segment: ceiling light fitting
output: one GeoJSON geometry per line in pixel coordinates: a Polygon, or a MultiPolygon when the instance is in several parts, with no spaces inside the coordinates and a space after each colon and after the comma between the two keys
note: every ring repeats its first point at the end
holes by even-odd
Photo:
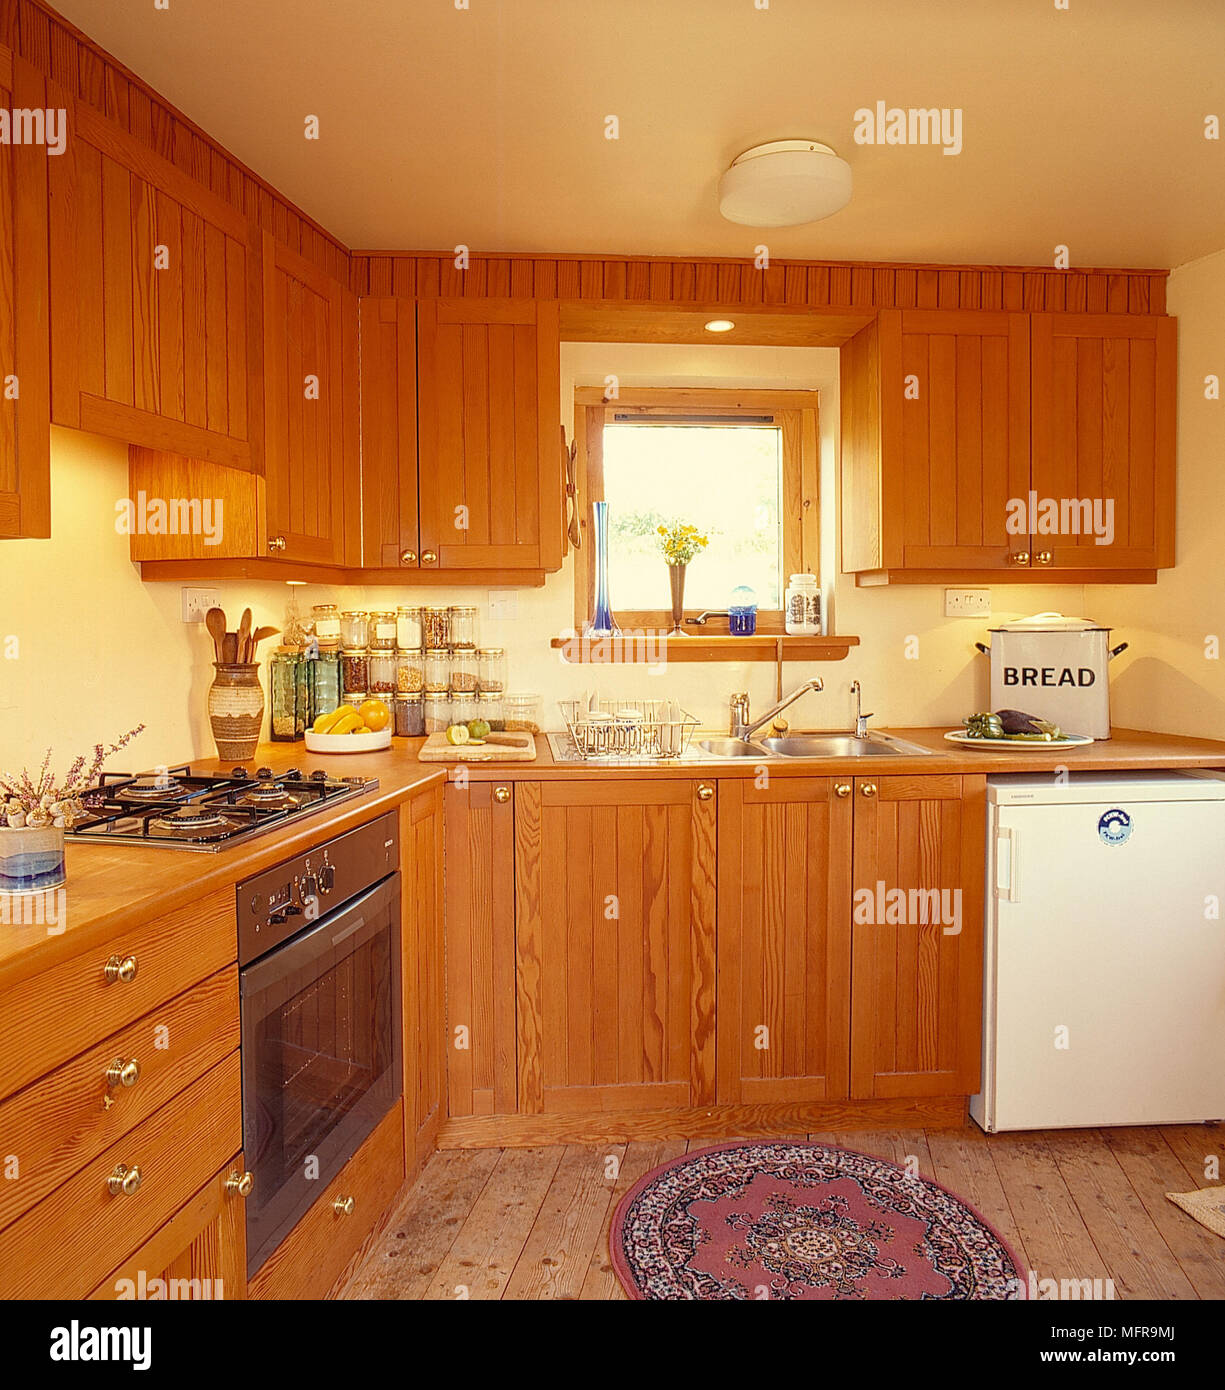
{"type": "Polygon", "coordinates": [[[814,141],[786,140],[757,145],[740,154],[721,178],[719,188],[719,210],[726,219],[744,225],[764,227],[799,225],[825,219],[845,207],[852,194],[852,168],[827,145],[814,141]]]}

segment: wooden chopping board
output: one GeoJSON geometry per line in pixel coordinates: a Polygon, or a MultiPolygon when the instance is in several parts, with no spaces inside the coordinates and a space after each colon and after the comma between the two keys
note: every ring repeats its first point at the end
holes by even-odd
{"type": "Polygon", "coordinates": [[[419,760],[425,762],[521,762],[534,761],[537,755],[534,736],[529,733],[497,734],[497,738],[508,740],[504,743],[487,742],[474,745],[453,745],[447,742],[445,732],[437,731],[427,737],[418,754],[419,760]]]}

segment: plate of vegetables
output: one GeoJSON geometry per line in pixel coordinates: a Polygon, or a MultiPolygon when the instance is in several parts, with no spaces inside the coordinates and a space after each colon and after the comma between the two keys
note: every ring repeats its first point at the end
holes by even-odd
{"type": "Polygon", "coordinates": [[[1082,746],[1093,742],[1093,738],[1083,735],[1066,733],[1051,721],[1014,709],[974,713],[963,720],[964,730],[945,733],[945,740],[967,747],[1044,751],[1082,746]]]}

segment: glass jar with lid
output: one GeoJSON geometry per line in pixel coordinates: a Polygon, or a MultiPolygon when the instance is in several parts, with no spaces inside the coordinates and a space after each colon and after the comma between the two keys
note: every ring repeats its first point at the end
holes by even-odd
{"type": "Polygon", "coordinates": [[[449,647],[450,643],[450,609],[446,607],[427,607],[422,608],[423,644],[427,650],[449,647]]]}
{"type": "Polygon", "coordinates": [[[420,692],[396,695],[394,702],[394,732],[398,737],[415,737],[425,734],[424,700],[420,692]]]}
{"type": "Polygon", "coordinates": [[[369,645],[372,650],[393,650],[397,644],[397,620],[395,611],[371,611],[368,616],[369,622],[369,645]]]}
{"type": "Polygon", "coordinates": [[[474,694],[468,693],[452,694],[450,701],[450,724],[467,724],[477,717],[477,700],[474,694]]]}
{"type": "Polygon", "coordinates": [[[477,717],[485,720],[489,725],[491,732],[501,732],[505,730],[504,694],[500,691],[488,691],[479,695],[477,717]]]}
{"type": "Polygon", "coordinates": [[[427,693],[423,698],[423,716],[425,733],[444,732],[450,724],[450,697],[444,693],[427,693]]]}
{"type": "Polygon", "coordinates": [[[345,694],[356,691],[364,692],[368,689],[369,675],[369,654],[367,648],[346,650],[342,653],[341,666],[341,683],[345,694]]]}
{"type": "Polygon", "coordinates": [[[423,646],[422,608],[418,606],[399,606],[396,611],[396,645],[402,651],[419,652],[423,646]]]}
{"type": "Polygon", "coordinates": [[[454,649],[475,649],[477,634],[477,607],[472,605],[452,606],[450,612],[450,630],[449,645],[454,649]]]}
{"type": "Polygon", "coordinates": [[[342,647],[347,650],[366,650],[369,645],[369,615],[363,611],[346,611],[341,614],[340,634],[342,647]]]}
{"type": "Polygon", "coordinates": [[[506,651],[501,648],[484,648],[477,651],[477,668],[478,690],[482,693],[504,693],[506,686],[506,651]]]}
{"type": "Polygon", "coordinates": [[[425,651],[424,658],[423,688],[426,693],[447,693],[450,685],[451,658],[449,652],[444,648],[433,648],[425,651]]]}
{"type": "Polygon", "coordinates": [[[424,689],[424,656],[420,650],[401,650],[396,653],[396,693],[421,693],[424,689]]]}
{"type": "Polygon", "coordinates": [[[297,675],[299,660],[297,652],[279,651],[273,654],[270,660],[271,721],[270,729],[273,741],[292,741],[301,736],[302,730],[298,722],[297,703],[297,675]]]}
{"type": "Polygon", "coordinates": [[[820,618],[821,602],[820,590],[816,576],[810,573],[791,574],[785,595],[784,608],[785,631],[790,635],[820,635],[821,622],[820,618]]]}
{"type": "Polygon", "coordinates": [[[331,603],[313,605],[312,612],[314,634],[320,648],[334,648],[340,646],[341,630],[341,618],[336,605],[331,603]]]}
{"type": "Polygon", "coordinates": [[[452,694],[475,695],[478,687],[478,666],[475,648],[454,648],[451,653],[449,687],[452,694]]]}
{"type": "Polygon", "coordinates": [[[341,658],[337,651],[326,652],[321,650],[317,658],[304,663],[309,671],[310,694],[306,714],[306,726],[312,724],[318,715],[335,710],[341,702],[341,658]]]}
{"type": "Polygon", "coordinates": [[[397,657],[393,650],[372,650],[369,654],[368,668],[369,674],[368,693],[382,697],[393,695],[396,689],[397,669],[397,657]]]}

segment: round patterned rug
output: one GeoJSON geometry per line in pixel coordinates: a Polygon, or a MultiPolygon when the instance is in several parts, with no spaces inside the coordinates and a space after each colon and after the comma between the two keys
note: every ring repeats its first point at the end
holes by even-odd
{"type": "Polygon", "coordinates": [[[610,1232],[611,1257],[619,1279],[632,1298],[658,1300],[812,1299],[817,1300],[1013,1300],[1025,1297],[1022,1269],[1001,1236],[973,1209],[935,1182],[912,1176],[890,1162],[853,1151],[805,1142],[750,1143],[721,1146],[691,1153],[646,1173],[617,1205],[610,1232]]]}

